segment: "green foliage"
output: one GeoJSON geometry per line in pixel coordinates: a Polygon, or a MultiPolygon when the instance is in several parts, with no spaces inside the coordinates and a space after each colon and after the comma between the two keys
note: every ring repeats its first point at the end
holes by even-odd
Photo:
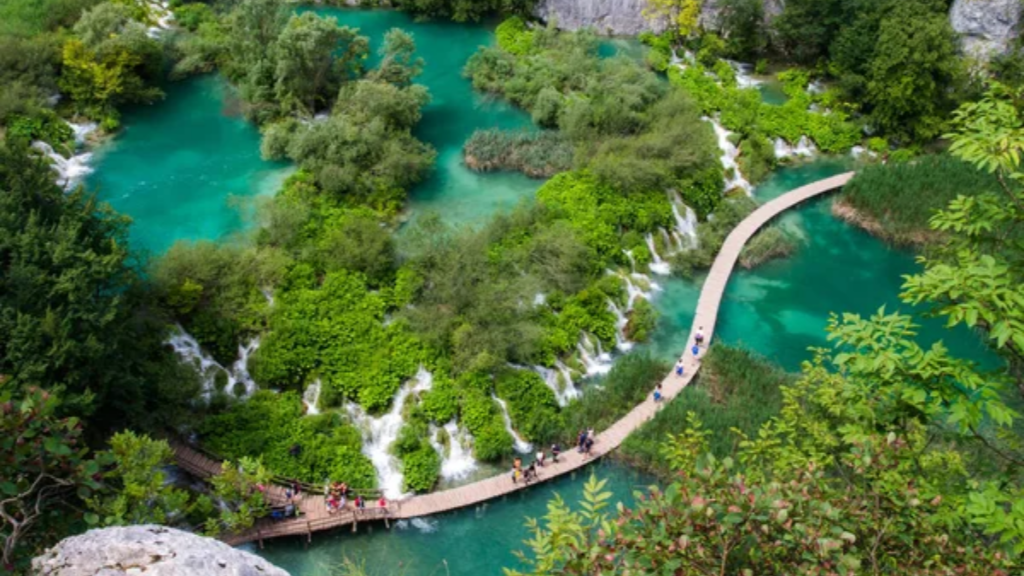
{"type": "Polygon", "coordinates": [[[180,26],[191,32],[197,32],[202,25],[212,23],[216,21],[216,16],[212,8],[207,4],[199,2],[194,2],[177,6],[173,8],[174,20],[180,26]]]}
{"type": "Polygon", "coordinates": [[[297,287],[279,294],[269,320],[269,332],[252,359],[251,373],[258,381],[270,386],[297,389],[314,373],[323,380],[326,404],[344,398],[353,399],[372,412],[386,408],[403,381],[412,376],[423,358],[420,346],[401,324],[382,325],[387,304],[380,294],[370,292],[362,275],[342,270],[326,274],[320,285],[297,287]]]}
{"type": "Polygon", "coordinates": [[[708,449],[719,458],[729,456],[735,450],[737,439],[734,429],[749,437],[755,435],[761,426],[779,413],[782,403],[781,387],[793,381],[793,377],[768,361],[746,350],[715,343],[701,361],[701,368],[694,381],[678,396],[659,410],[656,416],[628,436],[622,447],[623,456],[631,463],[668,477],[672,469],[662,447],[668,435],[681,437],[689,425],[687,415],[692,413],[703,422],[708,432],[708,449]]]}
{"type": "Polygon", "coordinates": [[[531,441],[544,442],[556,436],[561,426],[554,392],[544,382],[535,371],[509,369],[499,372],[495,378],[495,389],[498,396],[506,401],[513,426],[520,435],[531,441]]]}
{"type": "Polygon", "coordinates": [[[189,507],[189,494],[167,483],[162,468],[172,462],[173,453],[166,441],[152,439],[145,435],[137,435],[130,430],[117,433],[110,438],[110,450],[98,455],[99,462],[111,464],[109,470],[103,473],[102,480],[105,490],[88,501],[90,510],[98,515],[102,525],[170,524],[186,513],[189,507]]]}
{"type": "Polygon", "coordinates": [[[638,298],[634,303],[633,309],[627,313],[628,321],[624,330],[625,337],[629,340],[635,342],[645,342],[649,340],[657,325],[658,313],[646,298],[638,298]]]}
{"type": "Polygon", "coordinates": [[[928,223],[937,210],[944,208],[959,196],[974,197],[981,193],[997,191],[999,186],[998,178],[978,170],[970,164],[947,155],[922,157],[914,162],[891,162],[885,165],[865,166],[844,188],[843,201],[853,207],[861,215],[869,218],[880,227],[871,229],[888,240],[898,244],[918,243],[936,239],[928,223]]]}
{"type": "Polygon", "coordinates": [[[402,455],[403,489],[418,492],[426,492],[431,490],[436,483],[440,472],[441,460],[436,450],[425,442],[423,447],[411,453],[402,455]]]}
{"type": "Polygon", "coordinates": [[[220,509],[219,517],[206,522],[205,529],[208,536],[215,536],[223,532],[233,533],[240,532],[252,527],[256,520],[266,515],[269,511],[269,503],[263,492],[257,487],[269,485],[270,475],[259,459],[247,458],[242,457],[236,463],[224,461],[222,473],[212,477],[213,495],[225,505],[220,509]]]}
{"type": "Polygon", "coordinates": [[[493,461],[511,453],[513,440],[504,427],[502,416],[496,403],[483,391],[476,387],[463,386],[461,413],[462,421],[474,437],[473,452],[474,457],[483,461],[493,461]]]}
{"type": "Polygon", "coordinates": [[[70,28],[80,16],[83,11],[99,3],[100,0],[8,0],[0,5],[0,36],[23,37],[37,36],[46,31],[54,31],[61,27],[70,28]]]}
{"type": "Polygon", "coordinates": [[[509,53],[517,56],[521,56],[529,53],[533,49],[534,33],[527,29],[525,21],[518,16],[514,16],[505,20],[496,28],[495,33],[498,47],[509,53]]]}
{"type": "Polygon", "coordinates": [[[433,387],[422,397],[421,406],[426,416],[432,421],[440,425],[449,422],[458,415],[459,407],[459,393],[454,383],[450,378],[440,375],[435,375],[433,387]]]}
{"type": "Polygon", "coordinates": [[[196,391],[196,378],[187,374],[161,345],[165,337],[164,326],[149,315],[138,289],[137,273],[130,267],[127,247],[127,220],[79,189],[66,194],[55,182],[47,164],[23,147],[7,143],[0,146],[0,343],[0,374],[6,375],[14,388],[42,387],[62,395],[64,413],[91,418],[102,426],[171,418],[196,391]]]}
{"type": "Polygon", "coordinates": [[[393,28],[386,33],[383,44],[379,50],[381,61],[378,67],[371,75],[373,79],[389,83],[401,88],[408,88],[414,79],[422,72],[424,61],[415,55],[416,49],[413,37],[401,29],[393,28]]]}
{"type": "Polygon", "coordinates": [[[587,387],[579,400],[570,404],[564,411],[564,427],[561,440],[568,445],[573,445],[578,431],[587,429],[604,430],[627,413],[651,394],[655,387],[669,372],[670,366],[643,353],[634,353],[618,359],[609,373],[598,383],[604,388],[598,389],[592,385],[587,387]]]}
{"type": "Polygon", "coordinates": [[[561,133],[552,131],[529,132],[525,131],[507,131],[498,129],[476,130],[463,147],[466,164],[470,169],[483,172],[502,170],[516,170],[536,178],[546,178],[570,169],[573,163],[573,147],[561,133]]]}
{"type": "Polygon", "coordinates": [[[744,268],[750,269],[770,260],[789,256],[797,249],[796,240],[779,226],[768,226],[760,231],[743,247],[738,263],[744,268]]]}
{"type": "Polygon", "coordinates": [[[0,377],[0,560],[7,571],[26,567],[30,558],[62,537],[69,519],[80,517],[79,509],[69,506],[68,497],[78,489],[86,497],[100,487],[93,477],[100,471],[97,463],[85,458],[88,450],[84,442],[82,426],[76,417],[61,418],[56,414],[59,404],[57,397],[47,392],[34,388],[22,394],[7,377],[0,377]]]}
{"type": "Polygon", "coordinates": [[[776,166],[777,162],[774,149],[774,144],[767,138],[756,134],[752,134],[741,142],[739,147],[740,155],[738,162],[739,168],[748,181],[754,184],[762,182],[769,176],[776,166]]]}
{"type": "Polygon", "coordinates": [[[48,109],[42,109],[30,116],[22,115],[12,115],[7,118],[7,125],[6,138],[21,145],[26,145],[38,140],[48,143],[55,149],[66,155],[70,154],[74,148],[74,133],[70,126],[52,111],[48,109]]]}
{"type": "Polygon", "coordinates": [[[638,37],[639,40],[650,48],[645,57],[645,59],[649,67],[658,72],[664,72],[668,68],[672,58],[672,35],[669,31],[660,35],[655,35],[650,32],[643,32],[638,37]]]}
{"type": "Polygon", "coordinates": [[[740,222],[756,208],[756,203],[750,198],[744,194],[730,196],[721,202],[714,214],[716,218],[699,223],[697,227],[697,237],[698,243],[696,249],[676,253],[671,258],[672,269],[676,273],[685,277],[691,276],[698,270],[710,267],[727,236],[740,222]]]}
{"type": "Polygon", "coordinates": [[[266,391],[259,391],[246,401],[231,405],[223,413],[211,415],[203,419],[198,429],[205,446],[225,457],[232,459],[259,456],[273,474],[313,483],[319,483],[329,480],[346,482],[355,488],[370,488],[376,486],[376,472],[368,458],[361,453],[361,433],[335,412],[303,417],[304,409],[301,398],[295,393],[288,392],[277,394],[266,391]]]}

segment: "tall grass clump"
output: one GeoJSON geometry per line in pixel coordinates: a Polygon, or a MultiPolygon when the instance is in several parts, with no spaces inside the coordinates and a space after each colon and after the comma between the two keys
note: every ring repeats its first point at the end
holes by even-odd
{"type": "Polygon", "coordinates": [[[574,147],[563,134],[555,131],[530,132],[526,131],[507,131],[498,129],[476,130],[464,146],[464,158],[467,166],[472,170],[484,172],[500,170],[516,170],[535,178],[546,178],[572,168],[574,147]]]}
{"type": "Polygon", "coordinates": [[[736,429],[750,436],[755,435],[761,424],[779,413],[781,406],[780,387],[791,382],[794,377],[775,365],[751,352],[730,346],[715,344],[702,360],[702,367],[696,379],[677,397],[664,405],[654,418],[628,436],[621,449],[622,456],[630,462],[654,473],[669,474],[669,465],[659,451],[668,434],[680,434],[686,427],[686,414],[691,411],[697,415],[711,433],[710,448],[720,457],[731,453],[738,437],[732,430],[736,429]]]}
{"type": "Polygon", "coordinates": [[[598,432],[598,442],[600,442],[600,431],[607,428],[630,411],[648,395],[652,393],[656,385],[669,373],[670,367],[667,363],[654,359],[648,354],[630,354],[617,360],[612,370],[599,382],[589,384],[581,398],[567,406],[563,412],[564,420],[564,430],[561,440],[571,445],[578,431],[583,429],[592,428],[598,432]]]}
{"type": "Polygon", "coordinates": [[[923,244],[935,237],[929,226],[929,219],[939,209],[944,208],[959,195],[971,196],[986,191],[994,190],[998,185],[995,176],[978,170],[971,165],[948,155],[923,156],[912,162],[869,166],[862,169],[844,188],[842,197],[837,201],[834,210],[837,215],[895,244],[923,244]]]}

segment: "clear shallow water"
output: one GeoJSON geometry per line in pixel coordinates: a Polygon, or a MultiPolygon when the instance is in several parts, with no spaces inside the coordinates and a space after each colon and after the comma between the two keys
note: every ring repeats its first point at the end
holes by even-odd
{"type": "Polygon", "coordinates": [[[393,525],[389,532],[382,524],[360,526],[358,534],[353,534],[347,529],[314,535],[312,544],[306,548],[304,538],[284,539],[266,542],[266,548],[261,551],[250,544],[247,548],[296,576],[326,576],[346,558],[365,563],[370,576],[470,576],[501,575],[501,567],[514,567],[519,564],[512,551],[526,549],[522,542],[530,535],[524,524],[527,517],[539,518],[545,514],[547,502],[557,493],[574,506],[582,497],[583,485],[593,471],[608,482],[605,488],[614,494],[613,502],[633,503],[632,491],[643,489],[652,482],[650,477],[615,463],[600,462],[582,471],[476,507],[408,522],[403,528],[393,525]]]}
{"type": "MultiPolygon", "coordinates": [[[[750,271],[738,269],[729,281],[716,328],[716,340],[751,349],[791,370],[798,370],[801,362],[809,358],[808,347],[828,346],[824,330],[831,312],[852,312],[868,316],[884,304],[887,311],[912,311],[911,307],[898,301],[903,276],[920,270],[911,252],[892,249],[881,241],[832,217],[830,213],[832,197],[824,197],[780,216],[780,223],[801,240],[797,252],[788,258],[769,262],[750,271]]],[[[657,333],[647,348],[658,356],[672,361],[685,347],[703,278],[696,282],[674,279],[662,282],[664,290],[653,303],[662,315],[657,333]]],[[[848,163],[834,160],[820,160],[811,163],[780,169],[754,192],[757,199],[764,202],[794,188],[850,169],[848,163]]],[[[958,355],[993,365],[998,361],[969,330],[947,331],[939,320],[921,321],[922,342],[929,343],[940,338],[958,355]]]]}
{"type": "Polygon", "coordinates": [[[262,161],[259,155],[259,131],[240,116],[229,86],[218,76],[204,76],[166,86],[167,99],[153,105],[128,109],[123,116],[123,132],[97,150],[93,162],[95,169],[85,183],[116,210],[133,218],[131,237],[132,247],[137,251],[161,253],[178,239],[219,239],[241,228],[244,223],[244,211],[236,208],[233,199],[274,193],[291,170],[287,164],[262,161]]]}

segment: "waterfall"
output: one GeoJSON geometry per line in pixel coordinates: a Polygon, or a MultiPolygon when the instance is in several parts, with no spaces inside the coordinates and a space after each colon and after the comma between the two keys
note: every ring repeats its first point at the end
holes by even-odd
{"type": "Polygon", "coordinates": [[[472,455],[472,451],[468,447],[472,445],[472,438],[468,432],[460,429],[456,420],[454,419],[441,428],[431,424],[430,429],[430,443],[441,456],[441,477],[446,480],[459,480],[466,477],[477,468],[477,463],[472,455]],[[449,440],[447,450],[436,438],[437,432],[442,429],[447,433],[449,440]]]}
{"type": "Polygon", "coordinates": [[[580,397],[580,392],[575,386],[573,382],[570,370],[561,360],[556,360],[554,369],[538,365],[531,368],[539,374],[546,384],[555,394],[556,401],[560,407],[565,407],[571,400],[580,397]]]}
{"type": "Polygon", "coordinates": [[[610,356],[601,350],[599,341],[595,348],[588,335],[584,334],[577,346],[581,362],[584,366],[585,371],[588,376],[599,375],[608,373],[612,367],[612,361],[610,356]]]}
{"type": "Polygon", "coordinates": [[[652,272],[659,275],[669,275],[671,271],[669,264],[663,261],[657,251],[652,234],[648,233],[645,238],[648,247],[651,254],[652,262],[649,267],[652,272]]]}
{"type": "Polygon", "coordinates": [[[151,1],[147,2],[150,12],[150,16],[156,18],[156,22],[154,26],[147,28],[147,35],[152,38],[156,38],[164,31],[169,29],[174,18],[167,2],[163,0],[151,1]]]}
{"type": "Polygon", "coordinates": [[[627,352],[632,349],[633,345],[625,336],[624,330],[628,323],[628,319],[615,302],[609,299],[608,302],[608,308],[616,317],[616,348],[622,352],[627,352]]]}
{"type": "Polygon", "coordinates": [[[678,237],[680,250],[693,249],[698,248],[697,225],[697,220],[696,213],[689,206],[685,206],[685,216],[681,215],[678,207],[682,203],[677,194],[677,202],[672,202],[672,211],[676,224],[675,231],[678,237]]]}
{"type": "Polygon", "coordinates": [[[246,397],[254,393],[257,387],[247,370],[248,357],[259,347],[259,337],[255,338],[246,345],[239,345],[239,357],[232,365],[230,370],[220,364],[210,356],[204,352],[196,339],[178,325],[177,333],[171,336],[167,342],[184,362],[194,366],[202,379],[204,395],[209,396],[215,389],[217,373],[222,373],[226,375],[226,382],[224,390],[227,394],[235,395],[235,384],[242,383],[246,391],[240,397],[246,397]]]}
{"type": "Polygon", "coordinates": [[[318,407],[318,403],[322,387],[322,383],[320,379],[317,379],[309,385],[304,392],[302,399],[307,408],[306,413],[308,415],[315,415],[320,414],[318,407]]]}
{"type": "MultiPolygon", "coordinates": [[[[54,170],[57,174],[57,184],[67,191],[72,189],[80,183],[93,170],[89,165],[92,155],[89,151],[73,155],[71,158],[65,158],[44,141],[34,141],[31,146],[49,159],[54,170]]],[[[66,122],[73,132],[76,149],[79,150],[85,145],[87,137],[99,127],[96,123],[75,124],[70,122],[66,122]]]]}
{"type": "Polygon", "coordinates": [[[255,337],[246,345],[239,345],[239,355],[229,372],[229,380],[228,384],[233,394],[235,383],[242,383],[245,387],[245,396],[250,396],[256,391],[257,385],[248,372],[247,366],[250,355],[259,347],[260,342],[259,337],[255,337]]]}
{"type": "Polygon", "coordinates": [[[502,414],[506,430],[512,437],[514,441],[514,449],[521,454],[527,454],[532,452],[532,445],[520,437],[513,427],[511,419],[508,412],[506,403],[500,398],[492,394],[492,397],[499,406],[502,414]]]}
{"type": "Polygon", "coordinates": [[[732,133],[726,129],[718,122],[710,118],[706,118],[712,125],[718,140],[718,145],[722,152],[720,160],[728,179],[725,185],[725,190],[728,191],[737,188],[744,190],[748,195],[752,194],[753,187],[743,176],[739,169],[736,159],[739,155],[739,150],[729,139],[732,133]]]}
{"type": "Polygon", "coordinates": [[[73,131],[75,142],[77,147],[81,147],[85,145],[87,137],[98,129],[98,124],[94,122],[90,122],[82,124],[67,122],[73,131]]]}
{"type": "Polygon", "coordinates": [[[273,307],[275,300],[272,291],[268,288],[260,288],[259,290],[266,300],[269,306],[273,307]]]}
{"type": "Polygon", "coordinates": [[[543,306],[546,302],[546,295],[542,293],[538,292],[534,297],[533,304],[536,307],[543,306]]]}
{"type": "Polygon", "coordinates": [[[757,87],[763,82],[752,77],[753,65],[730,60],[724,60],[731,66],[735,72],[736,79],[738,88],[743,89],[757,87]]]}
{"type": "Polygon", "coordinates": [[[402,409],[408,396],[413,393],[426,391],[431,388],[433,381],[432,374],[421,367],[414,378],[403,385],[394,398],[390,410],[384,415],[377,417],[370,416],[357,404],[350,402],[345,406],[353,420],[363,431],[363,444],[362,451],[372,462],[377,471],[378,485],[388,499],[396,499],[403,496],[403,477],[398,462],[389,450],[397,438],[403,424],[402,409]]]}
{"type": "Polygon", "coordinates": [[[801,136],[796,147],[794,149],[794,153],[796,156],[807,157],[811,157],[816,156],[817,150],[813,142],[806,136],[801,136]]]}
{"type": "Polygon", "coordinates": [[[825,92],[826,89],[823,83],[819,80],[813,80],[807,85],[806,91],[810,94],[819,94],[825,92]]]}

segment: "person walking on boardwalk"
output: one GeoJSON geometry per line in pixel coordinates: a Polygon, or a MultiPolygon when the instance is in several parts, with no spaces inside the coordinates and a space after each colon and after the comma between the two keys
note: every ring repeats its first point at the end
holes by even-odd
{"type": "Polygon", "coordinates": [[[653,394],[653,399],[655,403],[661,402],[663,398],[661,390],[662,386],[660,382],[656,387],[656,388],[653,394]]]}
{"type": "Polygon", "coordinates": [[[703,330],[703,327],[699,327],[695,335],[695,344],[698,346],[703,346],[705,338],[703,330]]]}
{"type": "Polygon", "coordinates": [[[577,451],[581,453],[583,452],[585,443],[587,438],[585,430],[580,430],[577,437],[577,451]]]}
{"type": "Polygon", "coordinates": [[[691,351],[695,359],[697,359],[699,355],[700,349],[698,345],[694,344],[691,349],[691,351]]]}
{"type": "Polygon", "coordinates": [[[561,451],[560,445],[556,443],[551,446],[552,457],[552,461],[556,463],[558,462],[558,457],[561,451]]]}
{"type": "Polygon", "coordinates": [[[544,466],[545,458],[545,454],[543,450],[541,450],[537,452],[535,463],[536,462],[538,466],[542,467],[544,466]]]}
{"type": "Polygon", "coordinates": [[[584,454],[586,458],[592,457],[592,450],[594,443],[594,438],[586,438],[585,443],[584,454]]]}
{"type": "Polygon", "coordinates": [[[675,366],[675,372],[678,377],[682,377],[684,373],[684,361],[682,357],[680,357],[675,366]]]}

